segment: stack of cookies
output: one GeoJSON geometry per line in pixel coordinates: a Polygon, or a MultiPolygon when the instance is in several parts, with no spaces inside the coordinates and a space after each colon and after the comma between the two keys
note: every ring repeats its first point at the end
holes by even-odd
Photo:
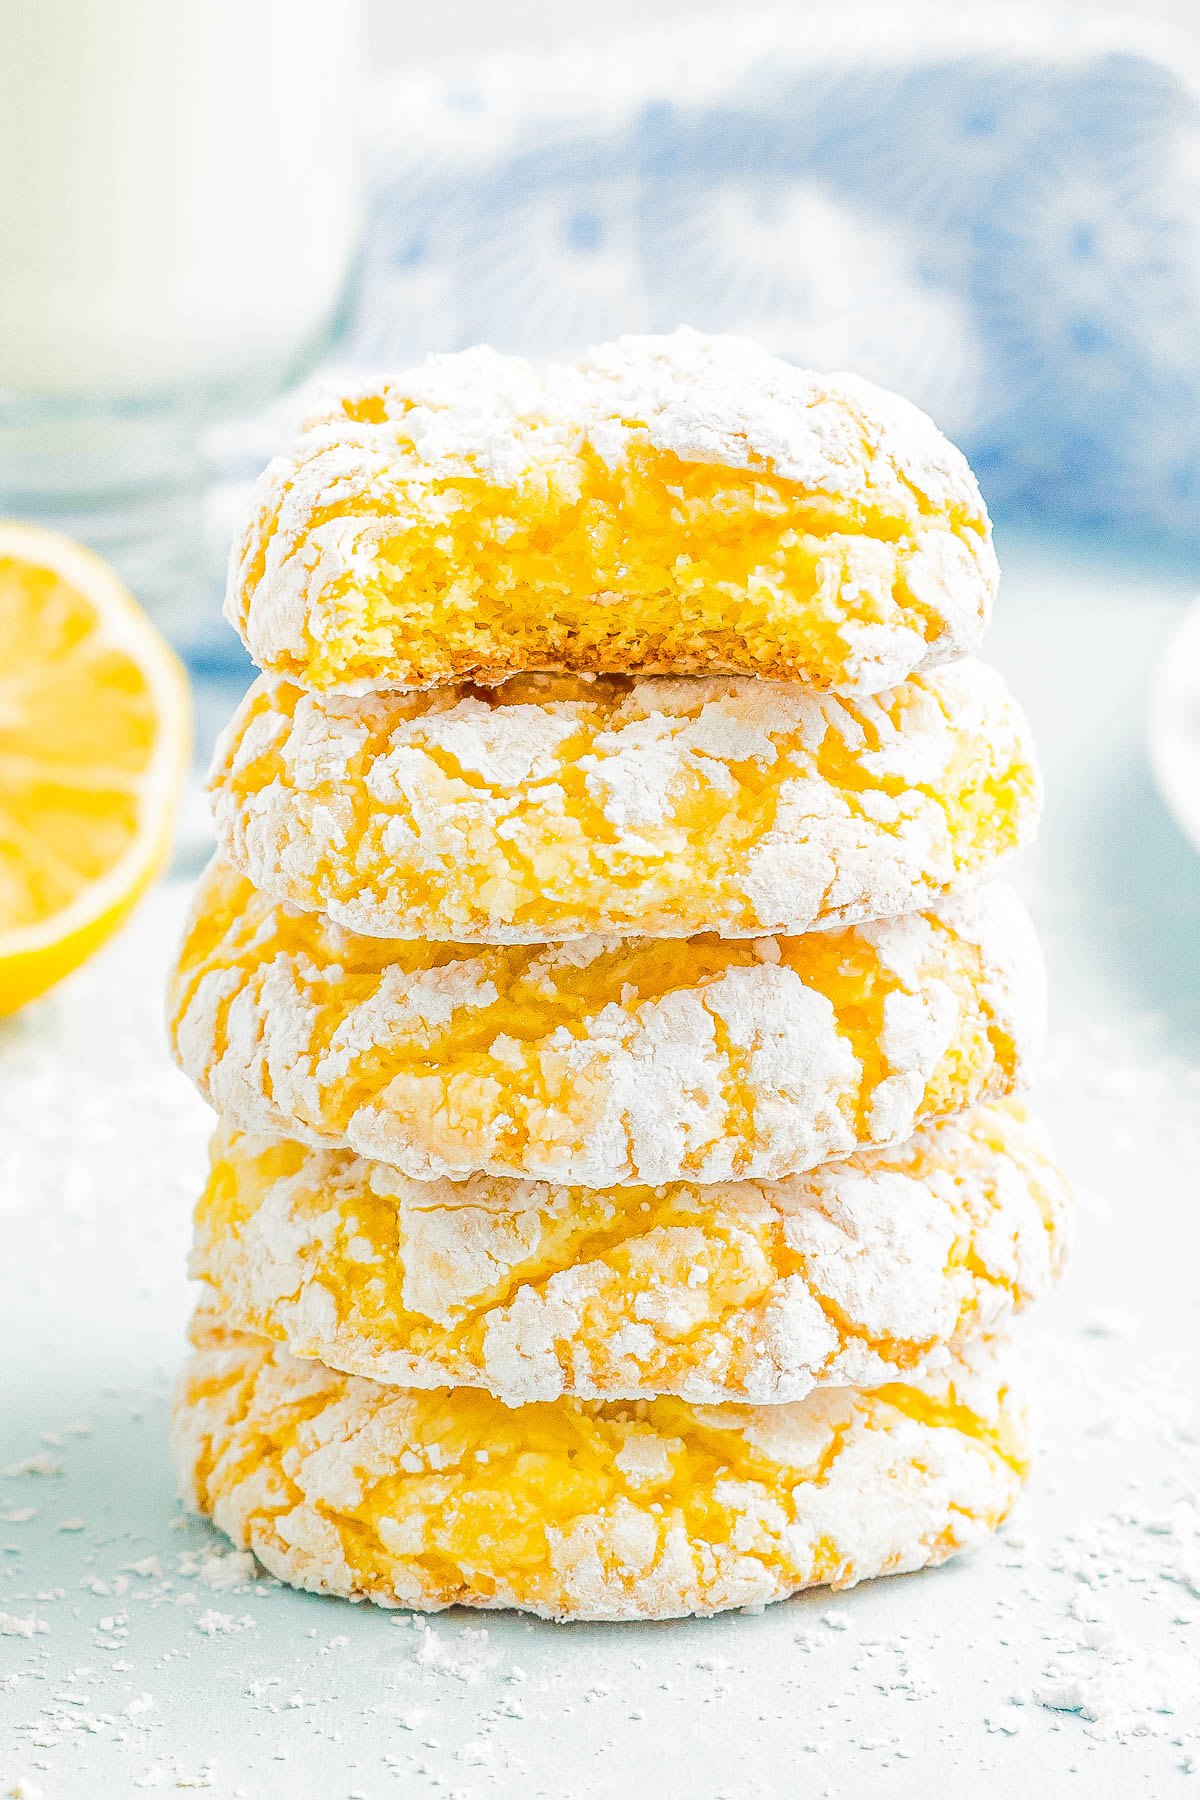
{"type": "Polygon", "coordinates": [[[186,1499],[287,1582],[408,1607],[516,1606],[557,1618],[656,1618],[713,1611],[936,1562],[978,1543],[1008,1512],[1027,1468],[1027,1418],[1005,1339],[1011,1317],[1051,1283],[1062,1260],[1066,1192],[1019,1099],[1040,1034],[1044,979],[1027,915],[992,873],[1033,831],[1040,797],[1026,726],[998,675],[972,660],[997,582],[987,517],[966,462],[914,408],[858,379],[800,372],[740,340],[679,334],[623,341],[550,373],[481,349],[336,395],[264,477],[232,568],[229,612],[263,671],[219,746],[212,781],[220,852],[200,883],[170,998],[177,1056],[220,1114],[192,1268],[206,1285],[174,1417],[177,1462],[186,1499]]]}

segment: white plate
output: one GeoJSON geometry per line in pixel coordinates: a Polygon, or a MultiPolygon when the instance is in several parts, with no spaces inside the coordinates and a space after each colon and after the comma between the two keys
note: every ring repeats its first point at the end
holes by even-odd
{"type": "Polygon", "coordinates": [[[1151,691],[1147,727],[1149,753],[1156,781],[1165,801],[1187,836],[1200,849],[1200,599],[1193,602],[1169,639],[1157,669],[1151,691]]]}

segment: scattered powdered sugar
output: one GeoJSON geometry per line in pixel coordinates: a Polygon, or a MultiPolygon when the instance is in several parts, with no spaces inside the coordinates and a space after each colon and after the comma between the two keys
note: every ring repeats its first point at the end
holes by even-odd
{"type": "Polygon", "coordinates": [[[129,1204],[131,1192],[155,1196],[157,1204],[136,1220],[143,1233],[161,1220],[174,1224],[193,1203],[212,1119],[164,1054],[161,989],[167,962],[183,920],[179,891],[144,903],[125,932],[103,954],[36,1005],[0,1023],[0,1213],[44,1206],[85,1241],[101,1224],[97,1209],[129,1204]],[[111,1185],[115,1174],[121,1178],[126,1194],[118,1198],[111,1185]]]}
{"type": "Polygon", "coordinates": [[[396,1620],[398,1626],[410,1626],[418,1637],[412,1656],[413,1662],[422,1669],[435,1670],[464,1682],[477,1682],[500,1661],[501,1651],[491,1645],[488,1629],[463,1626],[452,1635],[441,1633],[424,1615],[415,1614],[396,1620]]]}
{"type": "Polygon", "coordinates": [[[31,1613],[23,1617],[8,1613],[0,1612],[0,1636],[31,1638],[40,1633],[48,1633],[49,1629],[48,1623],[31,1613]]]}
{"type": "Polygon", "coordinates": [[[392,1796],[596,1796],[633,1792],[648,1769],[669,1793],[671,1769],[712,1800],[783,1800],[877,1790],[904,1800],[928,1790],[930,1763],[954,1767],[964,1792],[1174,1793],[1200,1776],[1200,1445],[1194,1339],[1195,1171],[1200,1165],[1200,1074],[1146,1039],[1108,1033],[1052,1043],[1042,1101],[1079,1194],[1078,1247],[1070,1283],[1030,1321],[1028,1360],[1043,1373],[1042,1450],[1028,1502],[994,1545],[943,1571],[770,1606],[759,1616],[605,1630],[451,1611],[431,1620],[287,1592],[207,1526],[177,1517],[164,1461],[164,1417],[188,1296],[178,1276],[208,1121],[179,1077],[163,1074],[147,964],[175,929],[165,901],[141,940],[0,1033],[0,1154],[25,1187],[8,1188],[0,1299],[30,1374],[9,1384],[0,1454],[0,1793],[53,1800],[88,1792],[192,1791],[275,1800],[308,1791],[377,1800],[392,1796]],[[87,1047],[110,1015],[120,1057],[87,1047]],[[97,1119],[105,1122],[100,1149],[79,1154],[97,1119]]]}
{"type": "MultiPolygon", "coordinates": [[[[199,1557],[194,1573],[208,1587],[222,1591],[245,1586],[256,1578],[257,1568],[254,1557],[247,1552],[231,1550],[224,1554],[219,1550],[206,1553],[199,1557]]],[[[181,1559],[181,1573],[188,1574],[193,1572],[181,1559]]]]}
{"type": "Polygon", "coordinates": [[[62,1462],[44,1451],[6,1465],[1,1472],[6,1478],[14,1478],[29,1475],[48,1477],[62,1475],[62,1462]]]}
{"type": "Polygon", "coordinates": [[[1079,1623],[1065,1647],[1054,1655],[1032,1697],[1046,1709],[1079,1714],[1094,1736],[1121,1738],[1178,1730],[1179,1718],[1200,1699],[1200,1665],[1195,1656],[1151,1649],[1119,1626],[1103,1603],[1074,1600],[1069,1611],[1079,1623]]]}
{"type": "Polygon", "coordinates": [[[254,1627],[256,1621],[247,1614],[235,1619],[232,1615],[209,1609],[196,1620],[195,1629],[202,1634],[211,1637],[223,1634],[237,1633],[254,1627]]]}

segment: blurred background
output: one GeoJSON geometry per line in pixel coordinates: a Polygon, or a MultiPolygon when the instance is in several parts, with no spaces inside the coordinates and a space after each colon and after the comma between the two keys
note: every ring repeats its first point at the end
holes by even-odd
{"type": "MultiPolygon", "coordinates": [[[[382,65],[392,67],[415,58],[431,63],[461,56],[465,46],[480,54],[494,51],[556,49],[601,37],[610,31],[657,24],[681,25],[772,10],[751,0],[609,0],[602,8],[590,0],[510,0],[505,4],[488,4],[486,0],[450,0],[436,11],[415,15],[399,0],[372,0],[368,21],[372,52],[382,65]]],[[[1147,0],[1143,6],[1110,9],[1200,33],[1200,21],[1191,0],[1147,0]]],[[[1058,5],[1038,6],[1037,15],[1076,19],[1105,11],[1086,0],[1061,0],[1058,5]]],[[[829,10],[817,0],[793,0],[784,10],[793,18],[816,20],[829,10]]],[[[977,0],[968,0],[953,9],[956,14],[1006,11],[1010,18],[1021,9],[990,7],[977,0]]],[[[853,10],[852,2],[841,9],[843,18],[853,10]]],[[[906,10],[902,0],[888,11],[906,10]]]]}
{"type": "MultiPolygon", "coordinates": [[[[347,1626],[319,1599],[276,1593],[235,1622],[242,1601],[194,1590],[195,1557],[215,1539],[178,1519],[161,1439],[188,1295],[183,1263],[212,1120],[162,1045],[163,976],[211,836],[202,782],[212,743],[254,672],[220,609],[230,537],[267,459],[286,448],[318,382],[484,341],[540,360],[620,333],[693,327],[746,333],[805,365],[858,370],[923,405],[971,459],[994,517],[1003,582],[984,650],[1028,711],[1046,776],[1045,824],[1012,876],[1033,909],[1050,970],[1052,1030],[1038,1095],[1080,1202],[1072,1280],[1034,1324],[1047,1386],[1045,1468],[1030,1517],[1000,1558],[858,1594],[853,1631],[839,1605],[824,1647],[790,1615],[713,1623],[728,1660],[669,1628],[654,1633],[655,1689],[642,1735],[622,1717],[640,1682],[632,1637],[544,1636],[491,1613],[487,1629],[529,1669],[528,1771],[505,1792],[561,1792],[565,1768],[591,1793],[757,1794],[831,1791],[915,1796],[1031,1796],[1194,1792],[1200,1720],[1171,1713],[1160,1669],[1196,1647],[1196,1363],[1200,1140],[1200,22],[1200,0],[1018,5],[633,0],[0,0],[0,517],[41,522],[100,549],[183,657],[195,713],[195,756],[166,879],[97,955],[66,935],[68,978],[0,1023],[0,1303],[7,1388],[0,1421],[0,1609],[0,1644],[33,1672],[0,1680],[0,1792],[32,1800],[177,1786],[286,1797],[415,1792],[396,1756],[407,1738],[439,1793],[492,1793],[504,1766],[487,1767],[467,1642],[422,1675],[437,1711],[414,1736],[388,1616],[363,1607],[347,1626]],[[1026,1705],[1049,1652],[1092,1630],[1101,1597],[1124,1622],[1098,1683],[1130,1741],[1101,1746],[1084,1721],[1026,1705]],[[19,1722],[30,1761],[12,1762],[4,1719],[19,1722]],[[903,1643],[902,1678],[868,1657],[903,1643]]],[[[32,580],[24,664],[0,527],[0,1014],[5,1008],[7,865],[71,864],[98,791],[127,813],[153,738],[139,713],[123,761],[105,746],[106,707],[57,682],[56,655],[78,624],[32,580]]],[[[142,670],[164,670],[158,736],[183,759],[188,693],[153,631],[141,630],[142,670]]],[[[101,877],[117,857],[101,812],[101,877]]]]}
{"type": "Polygon", "coordinates": [[[787,5],[452,0],[434,9],[384,0],[118,0],[101,10],[73,0],[0,0],[6,47],[0,78],[0,510],[57,524],[110,553],[198,668],[236,655],[214,606],[229,535],[253,475],[288,439],[314,375],[407,360],[482,340],[533,356],[557,356],[621,331],[696,327],[746,332],[816,368],[852,367],[915,398],[969,452],[997,517],[1114,532],[1124,541],[1200,547],[1200,19],[1190,0],[1157,0],[1109,15],[1081,3],[1051,7],[787,5]]]}
{"type": "MultiPolygon", "coordinates": [[[[1162,649],[1200,566],[1200,9],[1190,0],[1154,0],[1105,14],[1080,0],[1058,6],[749,4],[669,0],[445,0],[437,7],[355,0],[0,0],[0,514],[48,522],[104,551],[186,658],[196,693],[200,761],[250,671],[219,610],[228,542],[258,472],[288,441],[317,381],[484,341],[537,358],[563,355],[620,332],[695,327],[743,332],[811,367],[855,369],[915,399],[965,449],[981,479],[1009,574],[997,629],[1040,596],[1011,670],[1020,692],[1039,676],[1054,629],[1063,634],[1059,688],[1078,690],[1078,631],[1125,676],[1123,709],[1138,740],[1158,664],[1151,737],[1159,778],[1180,820],[1200,839],[1200,652],[1162,649]],[[1064,624],[1071,580],[1093,595],[1084,623],[1064,624]],[[1165,627],[1154,632],[1144,589],[1163,598],[1165,627]]],[[[198,782],[184,824],[182,866],[196,866],[207,839],[198,782]]]]}

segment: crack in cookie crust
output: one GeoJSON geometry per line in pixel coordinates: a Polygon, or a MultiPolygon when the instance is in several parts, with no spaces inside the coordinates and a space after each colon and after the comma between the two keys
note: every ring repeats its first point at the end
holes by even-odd
{"type": "Polygon", "coordinates": [[[943,1370],[874,1389],[827,1389],[789,1406],[693,1408],[675,1398],[612,1404],[567,1399],[510,1409],[478,1389],[408,1391],[334,1373],[257,1339],[223,1331],[200,1319],[194,1332],[199,1346],[179,1384],[172,1427],[175,1460],[184,1499],[285,1581],[310,1589],[432,1611],[454,1604],[520,1608],[559,1619],[667,1618],[774,1600],[816,1583],[842,1588],[873,1576],[921,1568],[981,1543],[1009,1511],[1027,1470],[1029,1433],[1003,1344],[982,1342],[951,1357],[943,1370]]]}
{"type": "Polygon", "coordinates": [[[360,1152],[422,1180],[481,1172],[593,1186],[678,1180],[776,1179],[868,1146],[900,1142],[921,1125],[1015,1090],[1041,1031],[1044,976],[1029,919],[1011,891],[995,885],[902,918],[790,938],[590,939],[556,946],[480,947],[361,938],[316,915],[273,904],[218,860],[200,881],[169,999],[174,1042],[181,1065],[232,1126],[360,1152]]]}
{"type": "Polygon", "coordinates": [[[975,883],[1032,835],[1040,806],[1040,786],[1027,727],[1000,677],[983,664],[968,662],[918,677],[872,699],[846,702],[786,683],[727,677],[651,679],[520,676],[489,690],[458,684],[419,694],[373,693],[357,699],[316,697],[291,684],[259,680],[218,746],[211,780],[218,837],[225,854],[262,890],[371,936],[530,943],[605,933],[760,935],[909,912],[975,883]]]}
{"type": "Polygon", "coordinates": [[[1064,1183],[1019,1101],[978,1108],[924,1132],[896,1150],[869,1152],[781,1182],[582,1189],[480,1176],[465,1182],[417,1182],[345,1151],[313,1151],[291,1140],[247,1137],[222,1127],[213,1140],[211,1176],[198,1207],[191,1275],[206,1282],[225,1324],[284,1342],[292,1354],[383,1382],[416,1387],[480,1385],[513,1405],[567,1394],[612,1399],[674,1394],[693,1402],[797,1402],[818,1386],[881,1385],[943,1358],[947,1347],[994,1332],[1050,1286],[1064,1255],[1068,1202],[1064,1183]]]}
{"type": "Polygon", "coordinates": [[[268,466],[232,558],[226,610],[260,666],[315,690],[351,692],[545,669],[657,672],[727,671],[799,680],[818,690],[869,694],[973,648],[984,630],[998,579],[989,520],[967,462],[915,407],[859,378],[802,371],[741,339],[682,330],[668,337],[627,337],[542,376],[523,360],[482,348],[430,359],[412,371],[331,394],[306,422],[292,453],[268,466]]]}

